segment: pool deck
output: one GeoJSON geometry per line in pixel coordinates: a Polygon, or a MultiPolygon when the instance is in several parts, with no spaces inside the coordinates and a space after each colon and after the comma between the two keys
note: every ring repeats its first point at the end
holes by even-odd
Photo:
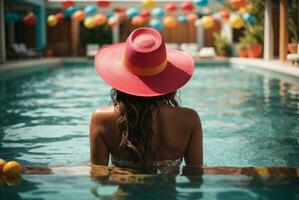
{"type": "Polygon", "coordinates": [[[234,57],[229,59],[230,64],[236,65],[240,65],[241,64],[242,66],[256,68],[260,69],[274,72],[299,78],[299,67],[297,67],[287,62],[286,63],[282,63],[277,60],[271,60],[269,61],[261,59],[256,59],[236,58],[235,59],[234,57]]]}
{"type": "MultiPolygon", "coordinates": [[[[294,78],[299,78],[299,67],[293,66],[290,62],[282,63],[277,60],[272,60],[268,61],[261,59],[254,59],[231,57],[233,58],[224,58],[206,59],[196,60],[196,64],[211,65],[226,64],[230,64],[236,66],[240,66],[244,68],[249,68],[253,69],[253,68],[290,76],[294,78]]],[[[93,59],[88,58],[84,57],[62,57],[58,58],[46,58],[30,60],[20,60],[6,63],[0,65],[0,74],[3,73],[16,70],[29,68],[48,65],[46,66],[52,67],[61,66],[67,64],[74,64],[78,63],[83,64],[93,64],[93,59]]]]}
{"type": "Polygon", "coordinates": [[[46,65],[50,67],[53,66],[61,66],[62,64],[61,59],[59,58],[41,58],[43,59],[38,59],[20,60],[15,61],[4,63],[6,64],[0,64],[0,73],[10,72],[10,71],[23,69],[27,69],[29,68],[42,66],[46,65]]]}

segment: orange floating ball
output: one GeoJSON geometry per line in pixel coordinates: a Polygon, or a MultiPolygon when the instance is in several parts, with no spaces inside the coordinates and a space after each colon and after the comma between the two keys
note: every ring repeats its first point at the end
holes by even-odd
{"type": "Polygon", "coordinates": [[[72,16],[73,19],[79,22],[84,20],[85,16],[85,13],[83,11],[79,10],[75,12],[72,16]]]}
{"type": "Polygon", "coordinates": [[[3,173],[5,177],[15,177],[20,175],[22,167],[21,166],[18,162],[14,161],[9,161],[11,162],[7,162],[4,166],[3,169],[3,173]]]}
{"type": "Polygon", "coordinates": [[[105,15],[101,14],[97,14],[93,16],[93,21],[94,21],[96,25],[102,25],[106,23],[107,19],[107,17],[105,15]]]}
{"type": "Polygon", "coordinates": [[[191,13],[187,15],[188,22],[193,23],[198,19],[198,16],[196,14],[192,13],[191,13]]]}
{"type": "Polygon", "coordinates": [[[169,16],[168,16],[164,18],[163,21],[165,27],[168,28],[173,28],[177,25],[177,21],[175,17],[169,16]]]}
{"type": "Polygon", "coordinates": [[[139,26],[143,24],[145,20],[144,19],[144,18],[140,16],[137,16],[133,17],[131,21],[132,25],[139,26]]]}
{"type": "Polygon", "coordinates": [[[2,159],[0,159],[0,174],[4,173],[3,172],[4,165],[6,164],[6,161],[2,159]]]}
{"type": "Polygon", "coordinates": [[[224,20],[227,21],[229,19],[230,15],[228,11],[222,10],[218,12],[219,16],[224,20]]]}
{"type": "Polygon", "coordinates": [[[248,6],[246,5],[248,4],[247,0],[230,0],[230,3],[233,8],[238,9],[242,7],[248,6]]]}

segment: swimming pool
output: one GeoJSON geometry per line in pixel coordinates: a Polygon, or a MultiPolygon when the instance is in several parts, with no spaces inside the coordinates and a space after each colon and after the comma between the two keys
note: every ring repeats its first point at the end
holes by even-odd
{"type": "MultiPolygon", "coordinates": [[[[22,199],[39,200],[37,199],[49,200],[54,199],[69,200],[74,199],[78,200],[83,199],[146,199],[166,199],[181,199],[179,200],[187,199],[194,200],[198,199],[215,200],[230,200],[234,199],[255,200],[266,199],[264,200],[298,199],[299,195],[299,178],[292,176],[266,176],[224,175],[216,175],[206,174],[202,176],[198,175],[188,175],[178,171],[167,175],[163,174],[153,176],[145,174],[141,175],[121,175],[121,173],[98,176],[89,176],[87,167],[71,167],[63,169],[56,169],[54,174],[46,174],[42,175],[34,174],[25,174],[19,184],[15,186],[11,186],[3,184],[0,185],[0,195],[1,199],[17,200],[22,199]]],[[[185,173],[188,169],[182,168],[185,173]]]]}
{"type": "MultiPolygon", "coordinates": [[[[181,91],[181,98],[182,104],[196,109],[200,114],[204,131],[204,164],[208,166],[268,166],[299,167],[299,83],[284,79],[280,79],[267,73],[258,73],[230,66],[219,65],[217,66],[200,66],[196,68],[193,78],[181,91]]],[[[89,162],[89,148],[88,127],[91,112],[98,106],[110,103],[109,87],[97,77],[92,66],[74,64],[66,67],[45,68],[29,74],[7,77],[1,74],[0,87],[0,118],[1,122],[0,135],[0,156],[7,160],[18,160],[24,165],[83,165],[89,162]]]]}

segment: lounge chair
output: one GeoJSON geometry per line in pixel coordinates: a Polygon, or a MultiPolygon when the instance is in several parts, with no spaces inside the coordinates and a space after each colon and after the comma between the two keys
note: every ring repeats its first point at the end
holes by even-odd
{"type": "Polygon", "coordinates": [[[292,62],[293,66],[295,63],[299,64],[299,44],[298,42],[297,49],[297,53],[293,54],[287,54],[287,60],[292,62]]]}
{"type": "Polygon", "coordinates": [[[166,43],[166,47],[168,48],[175,49],[179,50],[180,49],[178,44],[176,43],[166,43]]]}
{"type": "Polygon", "coordinates": [[[17,58],[31,58],[38,57],[39,55],[34,49],[30,48],[30,49],[26,47],[27,46],[23,43],[19,43],[19,44],[16,43],[11,46],[12,51],[13,51],[17,58]]]}
{"type": "Polygon", "coordinates": [[[99,45],[97,44],[88,44],[86,47],[86,56],[89,57],[94,57],[96,54],[99,48],[99,45]]]}
{"type": "Polygon", "coordinates": [[[198,53],[199,58],[214,58],[216,55],[215,49],[212,47],[203,47],[203,49],[202,47],[198,53]]]}
{"type": "Polygon", "coordinates": [[[196,56],[198,53],[198,45],[195,43],[182,43],[180,46],[180,48],[181,50],[189,53],[193,56],[196,56]]]}

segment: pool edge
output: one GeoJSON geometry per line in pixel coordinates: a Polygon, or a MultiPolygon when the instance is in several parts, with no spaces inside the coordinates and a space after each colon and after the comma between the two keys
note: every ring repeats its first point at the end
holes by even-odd
{"type": "Polygon", "coordinates": [[[282,63],[277,60],[272,60],[254,59],[250,58],[252,59],[241,58],[233,57],[228,59],[230,64],[235,66],[239,64],[246,68],[250,68],[250,67],[259,69],[272,72],[278,73],[283,75],[287,75],[292,77],[299,78],[299,68],[292,65],[288,63],[282,63]]]}
{"type": "MultiPolygon", "coordinates": [[[[277,60],[269,60],[271,61],[261,59],[230,57],[232,58],[218,59],[220,58],[210,59],[200,59],[195,61],[196,64],[201,65],[218,65],[220,64],[236,66],[241,65],[245,68],[254,68],[276,73],[289,76],[294,78],[299,78],[299,67],[295,67],[288,63],[282,63],[277,60]]],[[[61,66],[67,64],[74,64],[78,63],[83,64],[92,64],[94,59],[83,57],[56,57],[54,58],[45,58],[30,60],[25,60],[13,62],[10,62],[0,65],[0,75],[9,72],[24,69],[28,69],[40,66],[44,66],[53,67],[61,66]]]]}
{"type": "MultiPolygon", "coordinates": [[[[299,177],[299,168],[293,167],[249,167],[240,167],[224,166],[206,167],[208,166],[201,167],[197,167],[193,166],[192,169],[199,175],[198,169],[201,175],[225,175],[240,176],[244,175],[253,177],[254,176],[264,177],[271,176],[290,176],[299,177]]],[[[104,166],[78,165],[76,166],[25,166],[23,169],[23,174],[34,174],[45,175],[49,174],[62,175],[88,175],[92,172],[96,174],[100,173],[102,175],[108,175],[114,172],[120,172],[127,169],[110,166],[104,166]]],[[[191,173],[192,176],[192,170],[191,173]]]]}

